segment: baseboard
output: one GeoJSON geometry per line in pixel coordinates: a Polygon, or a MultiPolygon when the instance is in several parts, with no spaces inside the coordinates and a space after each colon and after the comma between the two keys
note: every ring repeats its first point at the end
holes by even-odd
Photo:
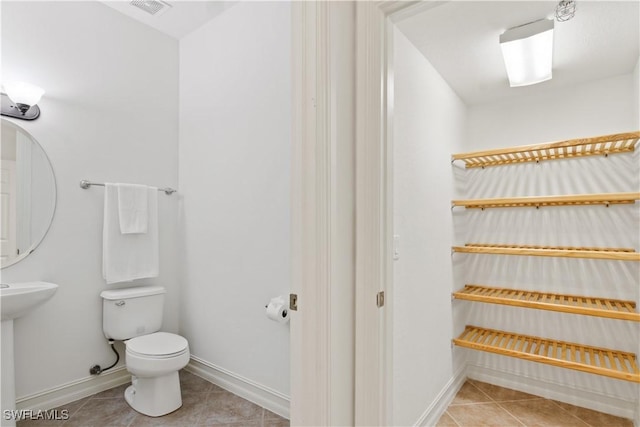
{"type": "Polygon", "coordinates": [[[194,356],[191,356],[191,360],[185,369],[190,372],[203,378],[235,394],[285,418],[289,419],[289,413],[290,401],[289,397],[279,392],[234,373],[205,361],[194,356]]]}
{"type": "MultiPolygon", "coordinates": [[[[87,377],[74,381],[40,392],[16,398],[16,410],[46,410],[56,408],[95,394],[118,386],[130,382],[131,377],[125,367],[121,366],[101,375],[87,377]]],[[[190,362],[185,369],[233,393],[288,419],[289,415],[289,397],[283,394],[224,369],[192,356],[190,362]]]]}
{"type": "Polygon", "coordinates": [[[130,382],[131,377],[123,365],[110,371],[96,376],[90,376],[74,381],[43,391],[29,395],[20,397],[16,399],[16,409],[21,410],[47,410],[55,408],[112,388],[130,382]]]}
{"type": "Polygon", "coordinates": [[[467,371],[468,378],[531,394],[590,409],[633,420],[635,425],[638,426],[636,407],[637,403],[620,398],[588,390],[579,389],[552,381],[527,377],[513,373],[497,370],[484,366],[472,364],[467,364],[467,371]]]}
{"type": "Polygon", "coordinates": [[[440,418],[444,413],[464,383],[467,377],[466,374],[465,366],[464,366],[456,372],[450,380],[443,388],[435,399],[414,424],[414,426],[435,426],[440,418]]]}

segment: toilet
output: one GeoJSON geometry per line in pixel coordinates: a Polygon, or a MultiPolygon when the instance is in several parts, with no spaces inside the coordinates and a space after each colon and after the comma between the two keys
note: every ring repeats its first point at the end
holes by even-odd
{"type": "Polygon", "coordinates": [[[190,358],[190,354],[187,340],[181,336],[165,332],[159,332],[162,323],[165,289],[160,286],[147,286],[103,291],[100,295],[103,299],[103,329],[105,336],[109,339],[124,341],[126,346],[126,367],[132,376],[132,384],[125,390],[125,400],[135,410],[145,415],[155,417],[165,415],[180,408],[182,403],[178,371],[186,366],[190,358]]]}

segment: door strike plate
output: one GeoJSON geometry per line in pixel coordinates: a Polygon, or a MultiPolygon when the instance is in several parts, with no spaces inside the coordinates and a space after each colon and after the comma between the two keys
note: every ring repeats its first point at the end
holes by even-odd
{"type": "Polygon", "coordinates": [[[298,298],[297,294],[290,294],[289,297],[289,309],[295,311],[297,311],[298,308],[297,303],[298,298]]]}
{"type": "Polygon", "coordinates": [[[381,291],[377,293],[376,298],[376,304],[378,308],[383,307],[385,302],[385,298],[384,291],[381,291]]]}

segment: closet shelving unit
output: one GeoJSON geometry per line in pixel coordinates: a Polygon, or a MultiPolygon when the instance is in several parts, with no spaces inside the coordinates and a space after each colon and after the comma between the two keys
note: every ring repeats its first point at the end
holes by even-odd
{"type": "Polygon", "coordinates": [[[502,288],[471,284],[452,295],[457,299],[504,305],[553,311],[640,322],[640,314],[636,310],[636,303],[632,301],[606,298],[532,291],[518,289],[502,288]]]}
{"type": "Polygon", "coordinates": [[[452,155],[452,162],[459,160],[464,162],[466,168],[484,167],[559,159],[601,155],[606,156],[619,153],[633,152],[640,136],[640,131],[587,138],[570,140],[546,144],[539,144],[509,148],[458,154],[452,155]]]}
{"type": "Polygon", "coordinates": [[[610,377],[635,382],[640,382],[640,375],[635,354],[621,351],[582,345],[581,344],[547,339],[543,338],[472,326],[467,326],[459,338],[452,340],[457,345],[483,351],[515,357],[523,359],[610,377]]]}
{"type": "Polygon", "coordinates": [[[484,199],[452,200],[452,207],[464,207],[467,209],[479,209],[517,207],[534,207],[538,208],[542,207],[559,206],[594,205],[602,205],[607,206],[617,204],[631,204],[640,199],[640,193],[603,193],[601,194],[591,194],[558,196],[536,197],[502,198],[484,199]]]}
{"type": "Polygon", "coordinates": [[[452,246],[452,252],[485,254],[504,255],[537,256],[600,259],[627,261],[640,261],[640,254],[631,248],[578,247],[550,246],[522,245],[492,244],[474,243],[468,243],[463,246],[452,246]]]}
{"type": "MultiPolygon", "coordinates": [[[[640,372],[636,355],[632,353],[537,337],[467,325],[463,333],[452,341],[459,346],[504,355],[633,382],[640,383],[640,372]]],[[[452,294],[454,298],[469,301],[512,306],[522,308],[536,309],[638,322],[640,318],[635,302],[602,297],[561,294],[518,289],[499,288],[485,285],[467,284],[463,289],[452,294]]],[[[457,160],[463,161],[466,168],[478,168],[590,156],[633,152],[640,138],[640,131],[558,142],[452,155],[452,164],[457,160]]],[[[584,258],[640,262],[640,254],[631,248],[573,247],[468,243],[463,246],[452,246],[452,252],[484,254],[584,258]]],[[[640,193],[609,193],[597,194],[457,200],[452,201],[452,208],[479,209],[517,207],[577,206],[631,204],[640,199],[640,193]]]]}

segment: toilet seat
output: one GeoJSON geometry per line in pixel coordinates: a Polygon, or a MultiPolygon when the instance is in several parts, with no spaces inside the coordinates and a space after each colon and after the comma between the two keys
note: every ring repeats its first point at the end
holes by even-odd
{"type": "Polygon", "coordinates": [[[188,342],[184,337],[174,334],[163,332],[158,332],[150,334],[139,336],[126,341],[126,349],[127,353],[144,358],[155,359],[163,359],[177,357],[188,351],[188,342]]]}

